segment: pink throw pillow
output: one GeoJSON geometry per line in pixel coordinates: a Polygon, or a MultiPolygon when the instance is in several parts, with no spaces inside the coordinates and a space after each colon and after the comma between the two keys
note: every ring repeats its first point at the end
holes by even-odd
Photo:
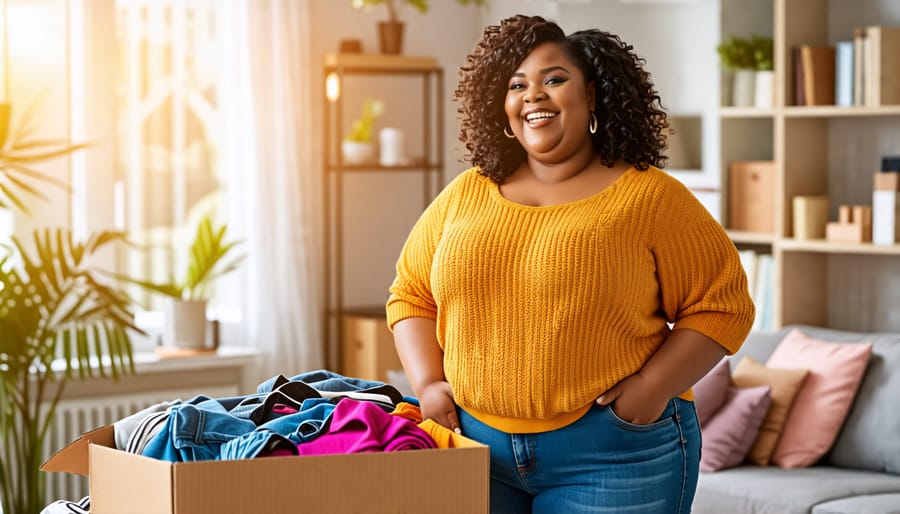
{"type": "Polygon", "coordinates": [[[704,376],[692,388],[696,410],[701,428],[715,414],[724,403],[729,393],[730,381],[730,367],[728,357],[721,360],[704,376]]]}
{"type": "Polygon", "coordinates": [[[737,466],[743,462],[756,437],[770,405],[770,388],[766,386],[744,388],[730,388],[725,402],[701,429],[702,443],[700,470],[704,472],[710,472],[737,466]]]}
{"type": "Polygon", "coordinates": [[[798,393],[789,413],[780,438],[771,459],[772,463],[783,468],[793,468],[806,467],[816,463],[832,446],[849,411],[871,354],[872,343],[837,343],[822,341],[810,337],[795,328],[778,345],[765,365],[771,368],[791,369],[800,366],[809,370],[809,375],[798,393]]]}

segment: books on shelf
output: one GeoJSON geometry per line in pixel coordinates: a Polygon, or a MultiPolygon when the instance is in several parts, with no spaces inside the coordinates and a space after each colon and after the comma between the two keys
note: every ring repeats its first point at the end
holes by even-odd
{"type": "Polygon", "coordinates": [[[793,53],[795,61],[794,65],[795,79],[795,105],[835,105],[835,46],[801,45],[793,53]]]}
{"type": "Polygon", "coordinates": [[[756,314],[752,328],[753,331],[771,331],[775,329],[773,308],[774,296],[774,261],[771,254],[758,253],[752,250],[740,250],[739,254],[741,262],[747,276],[748,289],[756,309],[756,314]]]}
{"type": "Polygon", "coordinates": [[[865,105],[869,106],[892,105],[900,104],[900,69],[898,61],[900,54],[900,27],[868,26],[865,30],[864,62],[863,67],[865,78],[864,93],[865,105]]]}
{"type": "Polygon", "coordinates": [[[865,31],[861,28],[857,28],[853,30],[853,61],[851,65],[853,76],[853,105],[864,105],[864,69],[863,69],[865,50],[865,31]]]}
{"type": "Polygon", "coordinates": [[[799,106],[828,105],[849,106],[853,105],[874,107],[886,105],[900,105],[900,27],[876,26],[858,27],[853,30],[852,38],[836,42],[834,46],[803,44],[792,49],[794,88],[794,104],[799,106]]]}
{"type": "Polygon", "coordinates": [[[839,106],[852,106],[854,103],[854,78],[853,67],[854,45],[852,40],[837,42],[835,46],[835,104],[839,106]]]}

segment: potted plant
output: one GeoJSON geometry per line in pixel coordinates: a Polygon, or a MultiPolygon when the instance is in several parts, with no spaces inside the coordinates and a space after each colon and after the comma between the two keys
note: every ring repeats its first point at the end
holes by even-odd
{"type": "Polygon", "coordinates": [[[206,346],[206,309],[210,293],[210,288],[215,279],[236,269],[238,265],[245,255],[240,255],[224,265],[224,259],[241,241],[225,241],[227,224],[214,228],[209,216],[203,216],[198,224],[194,239],[189,250],[189,261],[181,279],[172,276],[168,282],[160,283],[117,275],[121,279],[167,297],[164,306],[165,320],[163,341],[166,345],[185,348],[202,348],[206,346]]]}
{"type": "Polygon", "coordinates": [[[724,105],[749,106],[754,104],[755,72],[755,60],[752,47],[749,39],[732,35],[724,42],[717,46],[717,52],[724,68],[728,73],[724,74],[723,93],[724,105]]]}
{"type": "MultiPolygon", "coordinates": [[[[398,17],[398,4],[406,3],[422,13],[426,13],[429,9],[429,0],[352,0],[353,7],[359,9],[371,9],[374,5],[384,4],[388,10],[388,21],[378,21],[380,50],[384,54],[400,54],[402,50],[404,23],[398,17]]],[[[465,5],[470,4],[483,5],[486,0],[456,0],[460,4],[465,5]]]]}
{"type": "Polygon", "coordinates": [[[732,36],[716,47],[723,66],[728,73],[723,74],[723,105],[771,107],[773,90],[772,83],[773,71],[773,40],[769,38],[753,34],[748,38],[732,36]],[[756,92],[758,83],[760,91],[756,92]]]}
{"type": "MultiPolygon", "coordinates": [[[[39,467],[44,458],[45,440],[54,421],[56,408],[68,382],[76,373],[80,377],[111,374],[113,378],[133,370],[129,329],[140,332],[134,325],[130,299],[113,284],[106,284],[90,265],[91,256],[105,246],[124,237],[122,233],[106,232],[92,235],[84,242],[75,241],[70,230],[47,230],[34,231],[32,253],[17,239],[0,249],[0,438],[0,506],[5,513],[37,514],[43,507],[45,481],[39,467]]],[[[0,205],[27,213],[23,196],[25,192],[42,198],[39,184],[54,184],[68,190],[68,186],[36,170],[33,166],[42,161],[67,155],[85,146],[58,141],[29,139],[26,121],[9,137],[9,107],[7,103],[0,107],[0,205]]]]}
{"type": "Polygon", "coordinates": [[[361,116],[351,124],[351,129],[342,142],[342,154],[345,164],[365,164],[371,162],[374,156],[374,146],[372,140],[374,129],[374,122],[383,113],[383,103],[379,100],[368,98],[364,100],[361,116]]]}
{"type": "Polygon", "coordinates": [[[774,100],[773,42],[772,38],[752,35],[750,39],[750,45],[752,49],[755,69],[754,106],[758,108],[765,108],[772,107],[774,100]]]}

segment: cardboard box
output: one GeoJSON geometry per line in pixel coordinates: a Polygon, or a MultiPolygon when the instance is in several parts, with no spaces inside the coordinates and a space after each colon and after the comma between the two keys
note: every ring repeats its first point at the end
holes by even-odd
{"type": "Polygon", "coordinates": [[[388,370],[402,370],[402,365],[395,348],[393,335],[388,328],[384,308],[382,307],[375,311],[361,310],[348,312],[344,317],[341,365],[341,373],[346,376],[355,377],[389,383],[388,370]]]}
{"type": "Polygon", "coordinates": [[[735,161],[730,164],[729,207],[729,228],[733,230],[761,233],[775,233],[775,167],[773,161],[735,161]]]}
{"type": "Polygon", "coordinates": [[[114,427],[106,426],[84,434],[46,461],[40,469],[89,475],[92,514],[233,514],[289,512],[392,514],[403,513],[457,514],[462,513],[487,513],[489,509],[489,448],[473,441],[465,448],[294,457],[274,457],[244,460],[173,463],[115,450],[114,427]]]}

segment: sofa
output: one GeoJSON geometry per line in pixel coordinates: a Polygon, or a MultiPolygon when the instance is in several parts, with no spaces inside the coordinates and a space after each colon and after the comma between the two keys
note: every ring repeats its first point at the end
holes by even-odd
{"type": "MultiPolygon", "coordinates": [[[[878,333],[859,333],[795,325],[770,333],[752,333],[739,351],[727,360],[732,369],[745,355],[765,364],[779,343],[795,328],[820,341],[843,343],[872,342],[871,352],[848,412],[830,449],[812,466],[788,469],[774,465],[762,466],[745,463],[717,471],[701,473],[692,512],[696,514],[900,514],[900,334],[878,333]]],[[[805,365],[799,361],[797,367],[805,365]]]]}

